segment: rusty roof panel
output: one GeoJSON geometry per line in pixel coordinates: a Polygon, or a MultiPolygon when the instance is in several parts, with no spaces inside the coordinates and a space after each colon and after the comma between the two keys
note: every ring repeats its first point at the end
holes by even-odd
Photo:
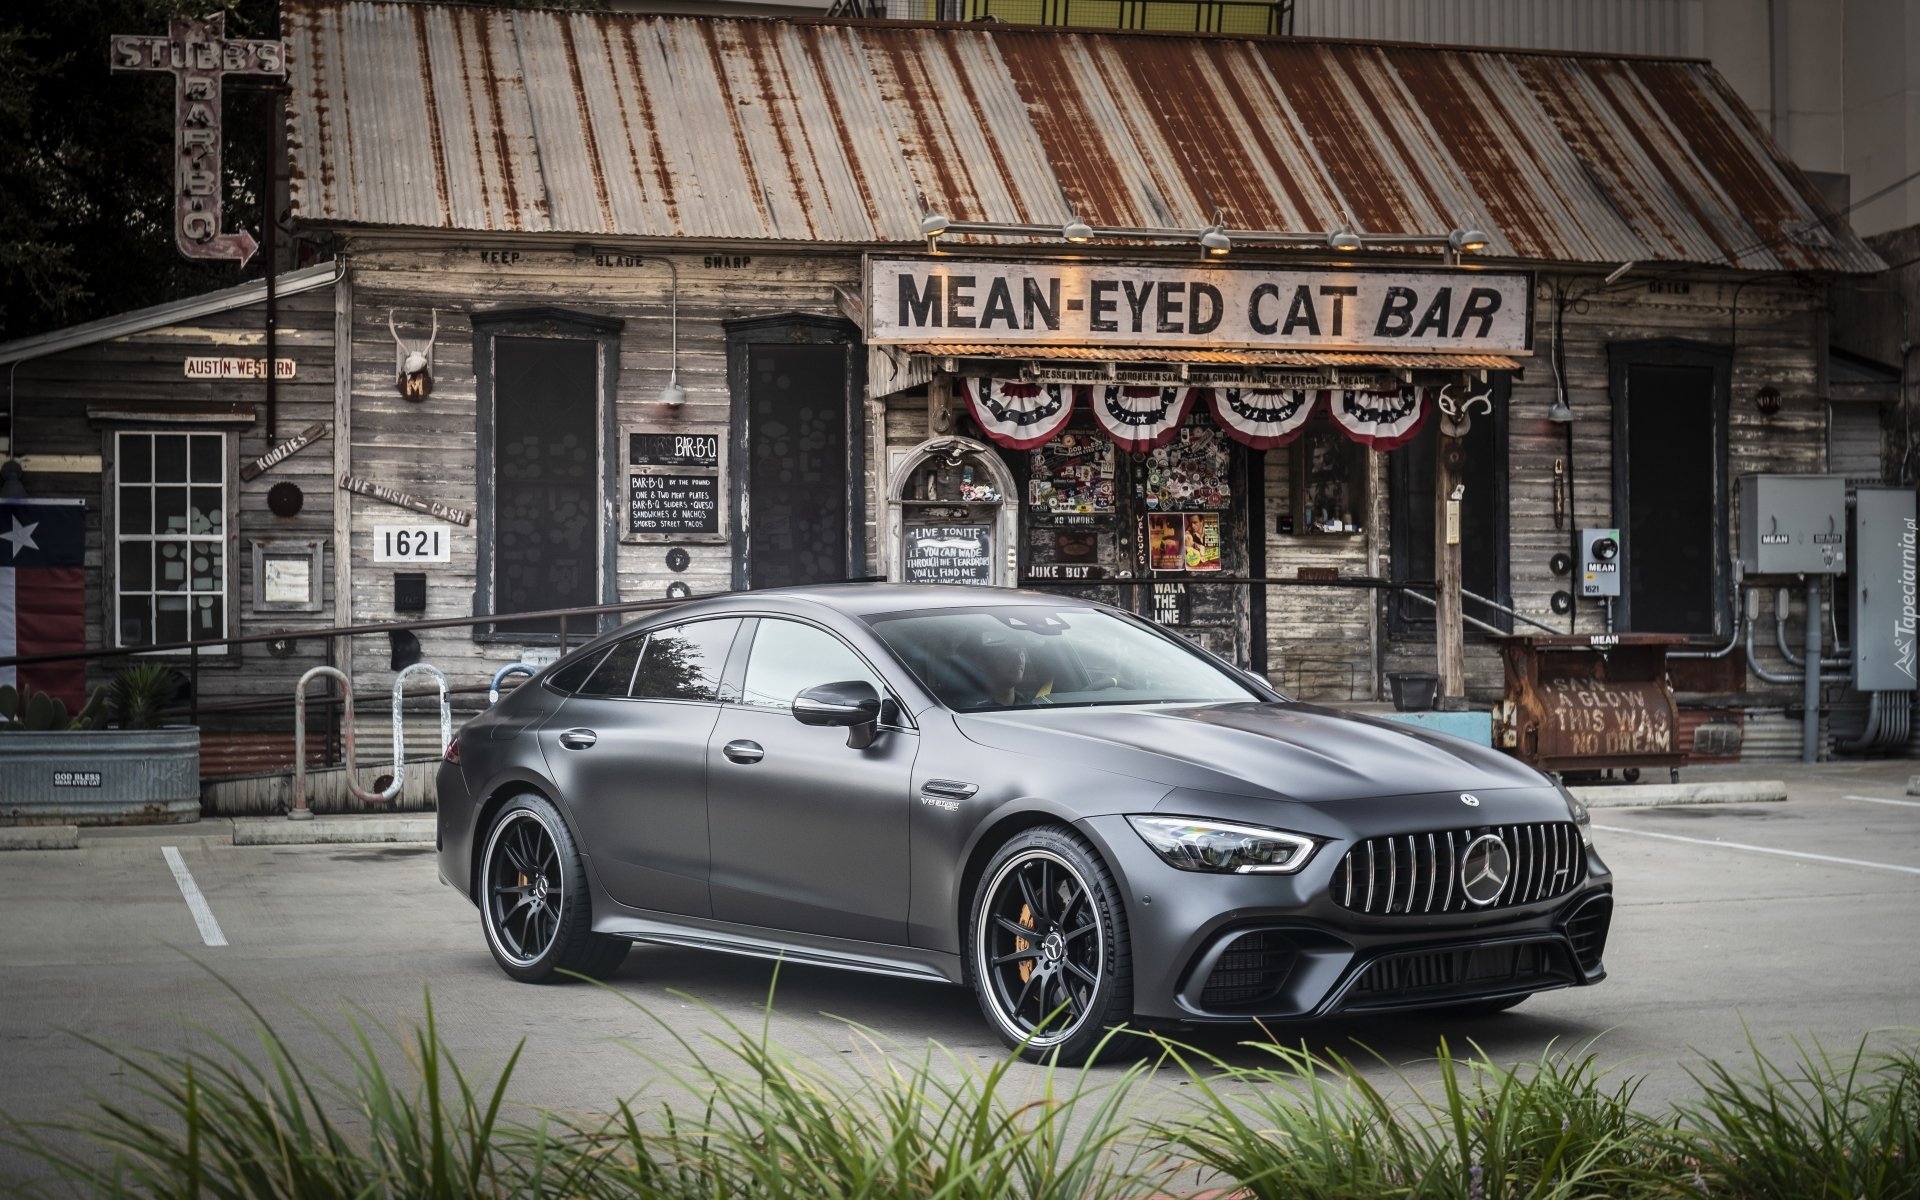
{"type": "Polygon", "coordinates": [[[312,222],[433,229],[882,246],[918,244],[921,204],[954,220],[1194,228],[1222,219],[1229,227],[1316,233],[1350,222],[1364,234],[1431,234],[1473,224],[1491,234],[1490,257],[1546,262],[1682,262],[1760,270],[1876,271],[1881,263],[1821,202],[1710,66],[1693,61],[1330,41],[824,20],[773,20],[495,9],[381,0],[286,0],[292,94],[288,120],[295,214],[312,222]]]}

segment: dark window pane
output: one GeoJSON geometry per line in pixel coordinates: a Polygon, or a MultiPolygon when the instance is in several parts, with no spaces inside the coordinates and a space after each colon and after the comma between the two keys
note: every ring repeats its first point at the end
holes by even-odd
{"type": "Polygon", "coordinates": [[[185,483],[187,479],[187,452],[185,435],[155,435],[154,440],[154,478],[156,482],[169,483],[185,483]]]}
{"type": "Polygon", "coordinates": [[[139,482],[150,482],[152,477],[152,443],[150,434],[122,434],[119,439],[119,453],[118,470],[121,481],[130,483],[139,482]]]}
{"type": "Polygon", "coordinates": [[[791,621],[762,618],[755,636],[745,678],[743,703],[785,709],[799,692],[819,684],[858,680],[868,681],[884,694],[885,686],[857,655],[838,638],[818,628],[791,621]]]}
{"type": "MultiPolygon", "coordinates": [[[[595,605],[599,600],[597,401],[598,397],[597,343],[570,339],[503,337],[494,339],[495,487],[494,557],[495,591],[494,611],[502,613],[595,605]]],[[[497,630],[557,631],[558,620],[499,623],[497,630]]]]}
{"type": "Polygon", "coordinates": [[[154,492],[155,517],[153,531],[164,534],[183,534],[188,532],[188,490],[184,487],[156,487],[154,492]]]}
{"type": "Polygon", "coordinates": [[[122,542],[119,551],[119,568],[118,585],[121,590],[138,592],[151,590],[153,577],[152,544],[144,541],[122,542]]]}
{"type": "Polygon", "coordinates": [[[155,641],[159,643],[172,643],[188,641],[188,601],[186,596],[160,596],[155,599],[157,618],[155,641]]]}
{"type": "Polygon", "coordinates": [[[654,632],[648,639],[633,693],[638,697],[695,700],[714,700],[718,698],[720,677],[739,622],[731,619],[691,623],[654,632]]]}
{"type": "Polygon", "coordinates": [[[224,526],[221,492],[217,487],[196,487],[191,490],[191,501],[189,515],[189,532],[200,535],[213,534],[221,531],[224,526]]]}
{"type": "Polygon", "coordinates": [[[1625,534],[1632,628],[1636,631],[1714,634],[1719,603],[1715,583],[1719,504],[1715,496],[1717,447],[1713,372],[1706,367],[1634,365],[1629,369],[1627,389],[1627,435],[1628,509],[1625,534]]]}
{"type": "Polygon", "coordinates": [[[616,643],[580,689],[578,694],[593,696],[624,697],[628,695],[635,668],[644,638],[628,637],[616,643]]]}
{"type": "Polygon", "coordinates": [[[547,678],[546,683],[557,690],[570,694],[578,691],[605,653],[605,647],[571,656],[547,678]]]}
{"type": "Polygon", "coordinates": [[[145,595],[121,596],[120,605],[120,645],[144,645],[153,643],[153,623],[151,611],[152,598],[145,595]]]}
{"type": "Polygon", "coordinates": [[[148,486],[121,487],[120,495],[119,532],[124,535],[149,534],[153,532],[152,493],[148,486]]]}
{"type": "Polygon", "coordinates": [[[191,434],[191,478],[193,482],[218,484],[223,479],[224,437],[216,434],[191,434]]]}
{"type": "Polygon", "coordinates": [[[202,592],[220,591],[222,584],[222,548],[220,542],[208,540],[197,540],[190,543],[187,550],[190,557],[190,576],[192,590],[202,592]]]}

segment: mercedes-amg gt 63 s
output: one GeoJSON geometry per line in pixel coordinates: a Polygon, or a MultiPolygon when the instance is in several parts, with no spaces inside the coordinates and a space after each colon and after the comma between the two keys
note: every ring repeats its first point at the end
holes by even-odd
{"type": "Polygon", "coordinates": [[[1551,779],[1493,750],[1408,726],[1290,701],[1260,680],[1129,613],[1080,599],[969,587],[835,585],[696,601],[631,623],[565,656],[458,731],[438,775],[439,874],[478,905],[486,943],[503,971],[527,983],[612,973],[635,941],[698,947],[968,985],[997,1034],[1028,1057],[1080,1061],[1119,1022],[1177,1026],[1429,1008],[1500,1010],[1540,991],[1599,982],[1612,905],[1610,873],[1592,847],[1586,810],[1551,779]]]}

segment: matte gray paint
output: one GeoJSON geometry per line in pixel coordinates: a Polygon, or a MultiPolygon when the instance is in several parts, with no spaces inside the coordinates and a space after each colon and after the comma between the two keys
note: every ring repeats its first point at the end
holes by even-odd
{"type": "MultiPolygon", "coordinates": [[[[710,599],[642,618],[647,627],[720,613],[798,617],[835,631],[881,670],[919,731],[889,731],[865,752],[845,747],[842,730],[806,727],[783,713],[753,713],[767,757],[753,765],[729,763],[717,751],[746,732],[723,715],[706,742],[708,771],[772,775],[786,762],[803,785],[791,794],[767,785],[728,785],[708,802],[714,918],[640,908],[615,901],[605,846],[586,834],[597,930],[638,938],[961,982],[960,931],[970,899],[961,888],[966,870],[1001,841],[997,831],[1039,815],[1080,832],[1112,868],[1128,907],[1137,1011],[1142,1017],[1189,1022],[1246,1020],[1195,1008],[1194,964],[1206,965],[1223,935],[1254,927],[1292,930],[1311,950],[1270,1017],[1309,1017],[1334,1011],[1358,961],[1385,950],[1481,944],[1492,939],[1562,939],[1565,920],[1586,898],[1611,890],[1611,874],[1589,850],[1588,881],[1566,896],[1534,904],[1432,916],[1366,917],[1342,908],[1328,895],[1328,882],[1349,844],[1369,836],[1567,819],[1566,806],[1549,780],[1503,755],[1460,740],[1283,700],[1204,706],[1070,708],[956,716],[936,703],[868,631],[860,615],[952,604],[1058,602],[1056,597],[995,590],[878,585],[810,588],[710,599]],[[1176,870],[1159,859],[1123,818],[1150,810],[1295,829],[1327,840],[1295,875],[1213,875],[1176,870]],[[975,786],[971,796],[923,791],[931,779],[975,786]]],[[[533,784],[556,799],[576,833],[594,826],[604,796],[571,797],[525,732],[495,740],[487,731],[566,709],[544,682],[552,667],[460,731],[462,764],[440,770],[441,876],[470,894],[475,813],[482,799],[533,784]]],[[[644,843],[649,809],[635,803],[629,828],[616,835],[629,850],[644,843]]]]}

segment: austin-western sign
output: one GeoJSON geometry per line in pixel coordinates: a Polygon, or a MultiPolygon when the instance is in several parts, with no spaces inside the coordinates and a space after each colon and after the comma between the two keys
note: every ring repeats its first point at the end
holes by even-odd
{"type": "Polygon", "coordinates": [[[1515,353],[1531,351],[1532,276],[1523,273],[1285,268],[1219,268],[1080,263],[873,259],[869,263],[867,341],[878,344],[1001,343],[1012,345],[1102,345],[1515,353]]]}
{"type": "Polygon", "coordinates": [[[222,181],[221,97],[223,77],[232,73],[285,78],[284,43],[272,40],[227,40],[224,36],[225,13],[216,12],[203,20],[174,18],[167,36],[115,35],[111,41],[111,64],[114,71],[163,71],[174,75],[176,99],[176,243],[187,258],[250,260],[257,245],[247,232],[221,233],[222,181]]]}

